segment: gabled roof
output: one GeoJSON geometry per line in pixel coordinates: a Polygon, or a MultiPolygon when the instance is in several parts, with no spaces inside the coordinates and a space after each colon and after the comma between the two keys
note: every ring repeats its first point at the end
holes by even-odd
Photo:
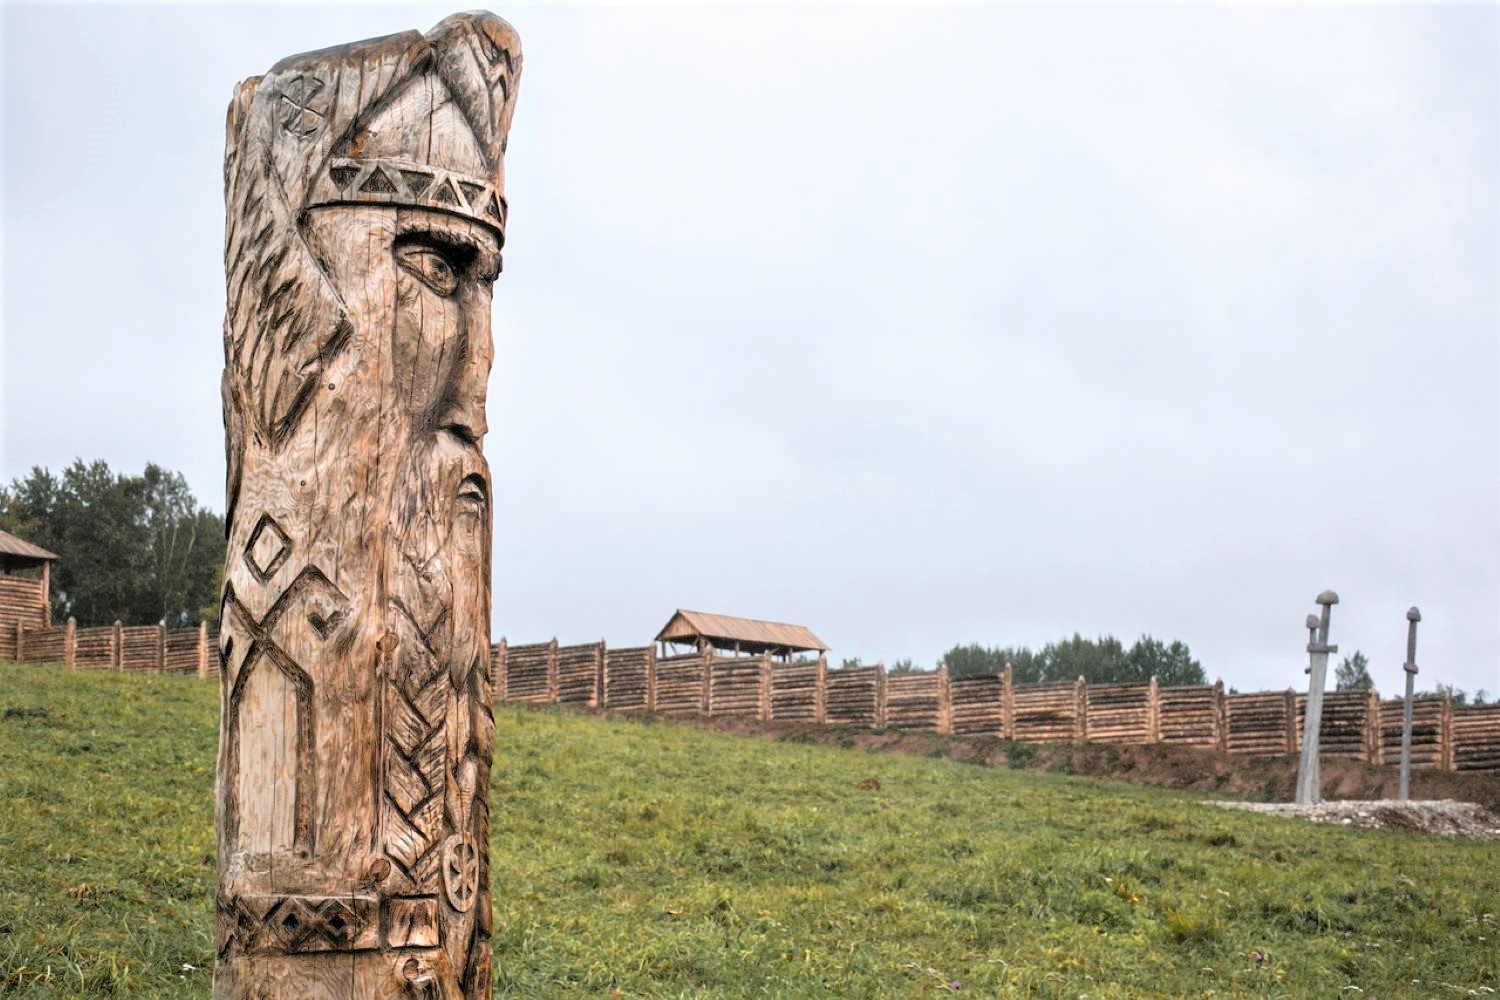
{"type": "Polygon", "coordinates": [[[656,637],[656,641],[688,641],[701,637],[711,642],[732,643],[765,648],[784,648],[795,651],[827,651],[828,647],[804,626],[678,609],[656,637]]]}
{"type": "Polygon", "coordinates": [[[4,531],[0,531],[0,557],[12,557],[7,561],[15,562],[28,560],[38,562],[54,561],[59,558],[56,554],[26,541],[4,531]]]}

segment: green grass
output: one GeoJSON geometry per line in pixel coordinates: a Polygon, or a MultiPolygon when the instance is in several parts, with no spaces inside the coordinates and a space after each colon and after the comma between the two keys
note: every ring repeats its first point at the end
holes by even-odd
{"type": "MultiPolygon", "coordinates": [[[[1197,797],[1061,775],[734,737],[665,723],[604,721],[555,712],[502,708],[492,794],[496,994],[514,996],[918,996],[957,987],[970,996],[1418,997],[1483,995],[1500,988],[1500,846],[1310,824],[1207,809],[1197,797]]],[[[212,797],[217,688],[197,679],[66,672],[60,669],[0,664],[0,995],[204,997],[212,963],[212,797]]]]}

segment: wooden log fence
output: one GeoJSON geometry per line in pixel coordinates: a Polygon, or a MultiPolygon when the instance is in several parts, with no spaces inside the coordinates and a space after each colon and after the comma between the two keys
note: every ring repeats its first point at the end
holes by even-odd
{"type": "MultiPolygon", "coordinates": [[[[617,710],[990,736],[1021,742],[1092,741],[1131,745],[1160,743],[1213,749],[1239,755],[1281,755],[1299,751],[1305,695],[1293,691],[1226,694],[1222,684],[1159,688],[1158,684],[1014,683],[1011,672],[951,679],[945,670],[888,674],[882,665],[829,669],[825,657],[782,663],[765,656],[726,656],[706,652],[659,658],[653,646],[610,649],[603,641],[562,647],[557,640],[513,647],[504,638],[492,648],[490,667],[496,700],[538,704],[562,703],[617,710]]],[[[219,675],[219,629],[210,622],[186,628],[122,625],[80,628],[72,621],[54,627],[35,615],[33,626],[19,621],[0,627],[0,659],[122,671],[192,673],[205,678],[219,675]]],[[[1448,696],[1420,697],[1413,702],[1412,768],[1500,774],[1500,706],[1454,706],[1448,696]]],[[[1403,703],[1369,691],[1325,693],[1320,739],[1321,754],[1389,765],[1399,762],[1403,703]]],[[[0,605],[7,599],[0,578],[0,605]]]]}
{"type": "Polygon", "coordinates": [[[10,656],[1,658],[18,662],[58,663],[75,668],[192,673],[200,677],[217,676],[217,626],[204,623],[187,628],[169,629],[163,623],[153,626],[125,627],[118,622],[111,626],[80,628],[72,618],[65,625],[33,628],[17,625],[10,630],[10,656]]]}
{"type": "MultiPolygon", "coordinates": [[[[1305,695],[1292,691],[1226,694],[1223,683],[1165,688],[1155,683],[1090,685],[1082,681],[1015,685],[1012,672],[950,679],[946,671],[888,673],[882,665],[829,669],[825,658],[784,663],[761,657],[698,653],[658,658],[653,647],[610,649],[602,642],[570,647],[555,642],[509,648],[504,638],[494,648],[496,700],[587,703],[605,709],[998,737],[1021,742],[1093,741],[1129,745],[1164,743],[1245,755],[1285,755],[1299,750],[1305,695]]],[[[1430,697],[1414,703],[1413,767],[1500,774],[1500,706],[1455,708],[1447,697],[1430,697]]],[[[1399,758],[1401,703],[1364,691],[1326,693],[1320,738],[1324,755],[1391,764],[1399,758]]]]}

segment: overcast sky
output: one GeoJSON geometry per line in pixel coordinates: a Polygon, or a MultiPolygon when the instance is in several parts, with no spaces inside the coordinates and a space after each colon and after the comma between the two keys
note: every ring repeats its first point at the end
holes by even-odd
{"type": "MultiPolygon", "coordinates": [[[[1072,632],[1184,639],[1210,673],[1243,690],[1304,684],[1304,620],[1319,590],[1337,589],[1332,641],[1367,652],[1379,688],[1399,692],[1407,606],[1421,605],[1420,680],[1500,691],[1500,7],[722,8],[497,8],[521,33],[526,60],[506,171],[511,220],[495,306],[488,453],[496,480],[495,635],[640,645],[679,607],[807,623],[841,656],[932,663],[955,642],[1038,645],[1072,632]]],[[[203,501],[222,511],[222,128],[233,85],[291,53],[437,23],[451,7],[22,6],[3,11],[3,308],[0,479],[93,457],[136,472],[149,460],[183,471],[203,501]]]]}

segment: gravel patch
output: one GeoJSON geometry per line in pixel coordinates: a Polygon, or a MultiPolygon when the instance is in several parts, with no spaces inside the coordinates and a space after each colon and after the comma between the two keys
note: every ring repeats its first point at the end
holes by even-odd
{"type": "Polygon", "coordinates": [[[1451,800],[1353,800],[1349,801],[1327,801],[1314,804],[1215,801],[1207,804],[1223,808],[1305,819],[1316,822],[1371,828],[1402,829],[1444,836],[1457,836],[1481,840],[1500,840],[1500,815],[1474,803],[1451,800]]]}

